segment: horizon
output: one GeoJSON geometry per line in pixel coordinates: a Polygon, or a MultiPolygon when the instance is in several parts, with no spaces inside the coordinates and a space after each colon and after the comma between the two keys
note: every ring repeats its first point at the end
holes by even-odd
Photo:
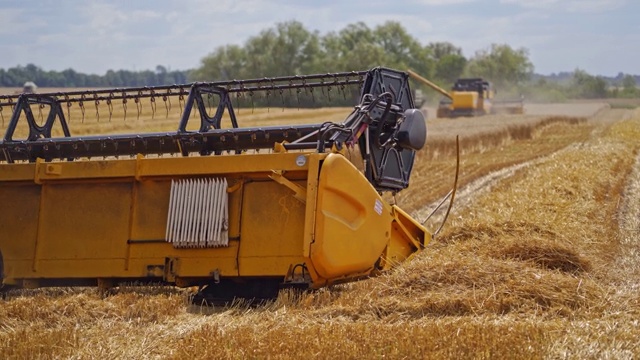
{"type": "MultiPolygon", "coordinates": [[[[10,68],[20,67],[24,68],[29,65],[33,65],[45,72],[52,71],[61,72],[67,70],[72,70],[77,73],[90,76],[93,75],[101,76],[105,76],[108,71],[112,71],[116,72],[121,71],[140,72],[147,71],[151,71],[155,73],[157,65],[153,68],[145,69],[134,70],[130,69],[110,69],[106,71],[102,74],[94,73],[83,73],[75,69],[71,68],[60,70],[47,69],[42,67],[37,64],[20,64],[10,68]]],[[[545,74],[539,73],[534,70],[532,76],[554,77],[557,76],[570,76],[578,70],[584,70],[579,68],[569,71],[562,71],[553,73],[545,74]]],[[[600,76],[609,79],[614,79],[620,77],[620,75],[630,75],[634,77],[640,77],[640,73],[638,74],[618,72],[614,75],[609,75],[593,74],[589,73],[589,75],[600,76]]],[[[180,72],[187,71],[192,71],[196,69],[194,68],[191,69],[167,69],[166,68],[167,72],[176,71],[180,72]]],[[[0,70],[8,70],[9,68],[4,68],[0,67],[0,70]]]]}

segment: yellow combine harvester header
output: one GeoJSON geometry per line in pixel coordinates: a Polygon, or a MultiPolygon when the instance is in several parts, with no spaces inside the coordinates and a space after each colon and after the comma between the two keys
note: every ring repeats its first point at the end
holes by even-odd
{"type": "Polygon", "coordinates": [[[205,299],[229,299],[234,297],[271,298],[283,287],[315,288],[374,275],[410,258],[431,240],[431,233],[399,208],[386,202],[381,194],[387,191],[395,193],[407,187],[416,152],[423,147],[426,137],[425,118],[414,106],[406,73],[377,67],[368,71],[168,86],[0,97],[0,106],[14,109],[4,138],[0,144],[0,200],[7,209],[0,218],[0,266],[3,288],[84,285],[106,288],[130,281],[162,282],[179,286],[203,286],[202,295],[205,299]],[[341,123],[241,128],[231,101],[232,95],[327,88],[359,87],[359,100],[352,113],[341,123]],[[114,103],[181,95],[185,106],[176,132],[95,136],[72,136],[65,112],[73,104],[88,102],[114,103]],[[344,155],[347,148],[359,148],[365,171],[358,170],[344,155]],[[16,135],[21,123],[27,130],[20,138],[16,135]],[[45,114],[39,124],[33,113],[37,111],[45,114]]]}

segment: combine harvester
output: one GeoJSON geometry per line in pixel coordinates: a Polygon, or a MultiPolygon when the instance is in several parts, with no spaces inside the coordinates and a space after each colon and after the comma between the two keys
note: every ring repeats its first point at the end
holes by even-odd
{"type": "Polygon", "coordinates": [[[458,79],[454,84],[450,92],[443,89],[434,83],[412,71],[408,70],[411,77],[432,88],[436,91],[445,96],[440,102],[437,111],[437,118],[444,118],[469,117],[493,114],[524,114],[524,108],[523,99],[516,100],[494,101],[495,91],[491,83],[480,78],[474,78],[458,79]]]}
{"type": "Polygon", "coordinates": [[[366,71],[202,83],[182,85],[57,93],[27,94],[0,97],[0,107],[14,109],[4,138],[0,143],[0,201],[7,208],[0,217],[0,266],[3,289],[54,286],[96,286],[106,289],[122,283],[139,282],[164,283],[181,287],[200,286],[202,299],[227,300],[237,297],[264,299],[275,297],[279,289],[289,287],[313,289],[372,276],[411,258],[431,241],[433,235],[422,225],[380,195],[385,192],[395,193],[407,188],[416,154],[426,143],[426,126],[423,114],[414,107],[407,73],[384,68],[376,68],[366,71]],[[343,122],[240,128],[232,99],[255,94],[285,94],[355,87],[359,88],[359,102],[343,122]],[[176,132],[95,136],[73,136],[65,114],[74,103],[84,109],[83,104],[108,104],[111,118],[114,103],[166,101],[179,95],[184,107],[176,132]],[[345,156],[347,148],[358,148],[365,165],[361,172],[345,156]],[[29,130],[22,138],[15,138],[19,123],[29,130]],[[35,111],[45,115],[39,125],[35,111]]]}

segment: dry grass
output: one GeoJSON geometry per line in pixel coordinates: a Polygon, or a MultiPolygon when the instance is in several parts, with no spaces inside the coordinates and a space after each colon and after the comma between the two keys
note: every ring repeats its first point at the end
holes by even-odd
{"type": "MultiPolygon", "coordinates": [[[[636,161],[640,147],[640,112],[608,109],[589,120],[534,120],[523,136],[499,135],[499,142],[465,145],[461,176],[464,184],[514,164],[525,164],[499,181],[492,181],[490,191],[477,192],[455,209],[442,235],[414,260],[381,277],[304,294],[283,292],[275,303],[254,309],[241,305],[209,311],[187,305],[189,291],[129,287],[104,299],[94,290],[60,289],[13,293],[0,306],[0,358],[378,358],[637,358],[640,354],[640,303],[638,299],[640,267],[640,247],[637,237],[640,191],[640,165],[636,161]]],[[[448,186],[453,174],[452,156],[443,152],[438,158],[419,157],[411,188],[399,199],[402,206],[417,211],[427,204],[430,194],[448,186]]],[[[467,137],[483,137],[482,132],[469,132],[467,137]]]]}

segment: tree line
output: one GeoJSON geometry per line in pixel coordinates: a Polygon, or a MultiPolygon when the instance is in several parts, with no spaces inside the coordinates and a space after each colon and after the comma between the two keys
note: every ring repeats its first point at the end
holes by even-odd
{"type": "Polygon", "coordinates": [[[372,28],[361,22],[348,25],[342,30],[321,36],[317,31],[309,31],[301,22],[289,21],[265,30],[247,40],[244,45],[227,45],[219,47],[202,59],[201,66],[193,71],[192,78],[204,80],[219,79],[234,79],[286,75],[362,70],[382,65],[399,69],[411,69],[436,82],[448,87],[458,78],[465,75],[491,78],[498,85],[517,84],[526,80],[534,70],[526,49],[513,49],[507,45],[494,44],[490,48],[478,51],[473,57],[467,59],[460,48],[448,42],[434,42],[424,45],[408,33],[400,23],[391,21],[372,28]]]}
{"type": "MultiPolygon", "coordinates": [[[[351,24],[340,30],[321,35],[318,31],[311,31],[297,20],[277,24],[251,37],[242,45],[232,44],[221,46],[201,59],[200,66],[194,69],[179,71],[168,71],[164,66],[157,66],[155,71],[147,70],[142,71],[110,70],[104,75],[87,75],[68,69],[61,72],[43,70],[33,64],[7,69],[0,69],[0,86],[20,86],[27,81],[34,81],[38,86],[53,87],[115,87],[164,85],[185,83],[193,81],[212,81],[360,70],[381,66],[399,69],[411,69],[447,89],[460,77],[481,77],[491,81],[506,95],[542,96],[546,100],[561,97],[569,98],[580,97],[593,98],[614,96],[638,96],[635,78],[629,75],[625,76],[620,84],[613,84],[602,77],[591,75],[579,69],[573,72],[569,80],[560,80],[534,74],[534,68],[526,48],[514,48],[505,44],[493,44],[477,51],[471,57],[465,57],[460,48],[449,42],[432,42],[425,45],[409,34],[399,22],[390,21],[372,28],[362,22],[351,24]]],[[[421,85],[413,84],[428,90],[421,85]]]]}
{"type": "MultiPolygon", "coordinates": [[[[594,76],[581,69],[576,69],[567,80],[557,81],[551,76],[534,75],[534,68],[526,48],[514,48],[505,44],[493,44],[477,51],[470,57],[465,57],[460,48],[449,42],[432,42],[425,45],[409,34],[399,22],[390,21],[372,28],[361,22],[348,25],[341,30],[323,35],[309,30],[300,22],[291,21],[278,24],[250,38],[242,45],[227,45],[219,47],[201,60],[201,65],[190,74],[191,79],[204,80],[224,80],[270,76],[361,70],[381,65],[398,69],[411,69],[446,89],[450,88],[456,79],[463,77],[480,77],[491,81],[499,91],[499,96],[504,98],[525,96],[535,100],[558,101],[575,98],[635,97],[640,96],[635,76],[619,74],[618,79],[612,81],[600,76],[594,76]]],[[[436,99],[440,96],[423,85],[413,84],[429,93],[431,99],[436,99]]]]}
{"type": "Polygon", "coordinates": [[[46,71],[32,63],[25,66],[19,66],[6,69],[0,69],[0,86],[7,87],[22,87],[25,82],[32,81],[38,86],[43,87],[120,87],[151,86],[173,84],[182,84],[187,82],[189,71],[168,71],[165,67],[158,65],[155,71],[147,70],[141,71],[115,70],[108,70],[105,75],[87,74],[77,72],[72,69],[68,69],[61,71],[46,71]]]}

